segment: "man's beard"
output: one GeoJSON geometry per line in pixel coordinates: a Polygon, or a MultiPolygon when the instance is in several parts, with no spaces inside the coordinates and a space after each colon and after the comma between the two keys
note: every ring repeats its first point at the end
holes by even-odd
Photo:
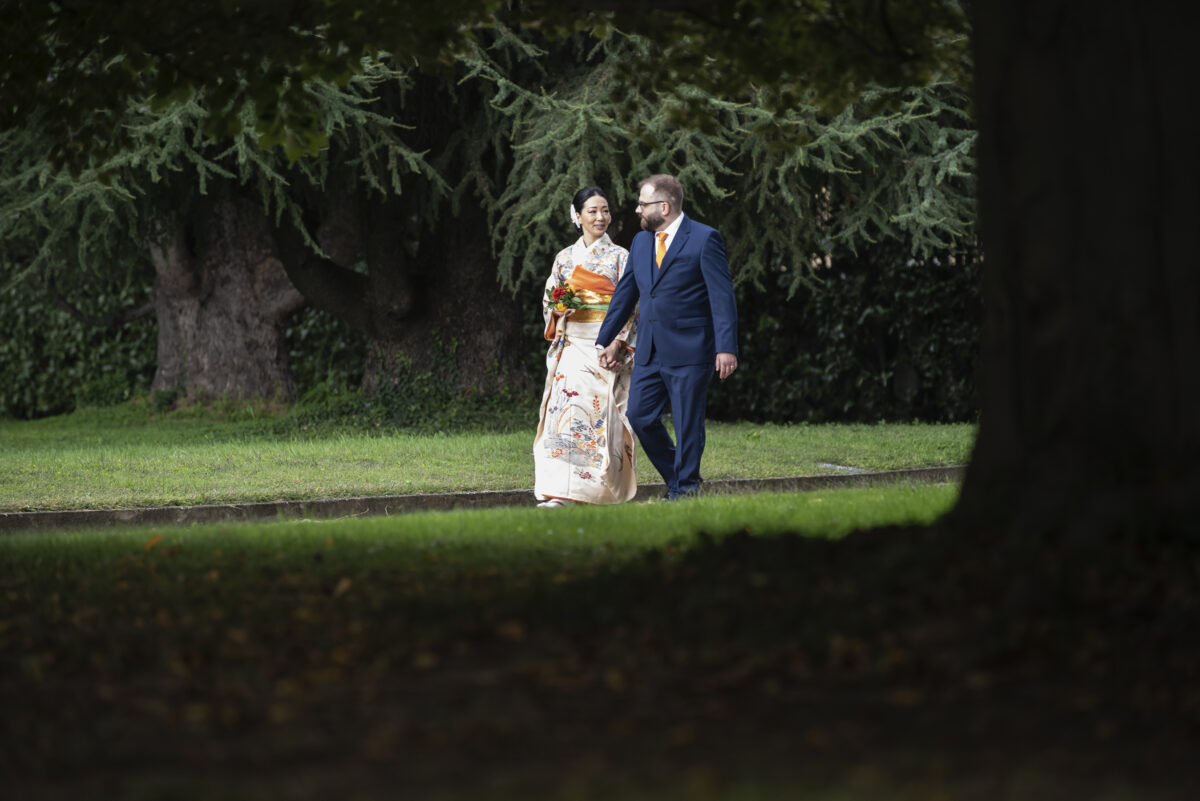
{"type": "Polygon", "coordinates": [[[652,214],[646,214],[641,217],[640,223],[643,230],[652,232],[656,231],[664,221],[664,217],[657,213],[652,214]]]}

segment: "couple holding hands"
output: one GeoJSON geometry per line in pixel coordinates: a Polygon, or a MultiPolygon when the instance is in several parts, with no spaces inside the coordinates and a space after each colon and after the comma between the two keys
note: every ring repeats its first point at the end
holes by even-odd
{"type": "Polygon", "coordinates": [[[737,313],[729,266],[721,234],[683,214],[683,186],[671,175],[654,175],[640,182],[637,210],[642,228],[628,251],[614,244],[606,233],[612,216],[606,195],[597,187],[584,187],[574,197],[570,214],[582,237],[556,256],[543,303],[548,349],[546,381],[534,447],[535,493],[541,507],[551,508],[579,503],[610,504],[631,500],[637,492],[633,434],[666,483],[665,501],[693,496],[699,491],[701,459],[705,443],[705,412],[708,386],[715,371],[723,380],[737,368],[737,313]],[[677,437],[674,443],[661,418],[669,408],[677,437]]]}

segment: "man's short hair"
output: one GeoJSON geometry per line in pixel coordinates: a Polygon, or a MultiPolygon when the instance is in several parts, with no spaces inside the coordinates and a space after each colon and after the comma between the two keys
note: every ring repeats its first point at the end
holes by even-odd
{"type": "Polygon", "coordinates": [[[644,185],[651,185],[656,195],[670,203],[673,211],[682,213],[683,195],[683,189],[681,183],[674,176],[666,174],[656,174],[642,180],[639,184],[639,192],[644,185]]]}

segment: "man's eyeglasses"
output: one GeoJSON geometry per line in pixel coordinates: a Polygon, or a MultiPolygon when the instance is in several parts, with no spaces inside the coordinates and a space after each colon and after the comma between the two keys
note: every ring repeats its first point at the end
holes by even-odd
{"type": "Polygon", "coordinates": [[[652,201],[646,201],[644,202],[640,201],[636,203],[636,207],[640,210],[644,206],[670,202],[665,200],[654,200],[652,201]]]}

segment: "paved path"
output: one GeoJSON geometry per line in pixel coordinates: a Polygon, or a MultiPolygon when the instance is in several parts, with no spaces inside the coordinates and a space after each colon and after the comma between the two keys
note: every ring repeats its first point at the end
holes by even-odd
{"type": "MultiPolygon", "coordinates": [[[[531,506],[535,503],[530,489],[414,495],[399,495],[330,499],[136,508],[132,509],[25,512],[0,512],[0,534],[31,530],[63,529],[86,526],[155,524],[170,525],[222,522],[244,522],[304,518],[331,518],[397,514],[415,511],[512,506],[531,506]]],[[[705,494],[737,494],[771,491],[797,491],[903,483],[942,483],[962,480],[964,469],[960,466],[761,479],[732,479],[705,481],[705,494]]],[[[659,498],[664,493],[664,484],[640,484],[635,500],[641,501],[659,498]]]]}

